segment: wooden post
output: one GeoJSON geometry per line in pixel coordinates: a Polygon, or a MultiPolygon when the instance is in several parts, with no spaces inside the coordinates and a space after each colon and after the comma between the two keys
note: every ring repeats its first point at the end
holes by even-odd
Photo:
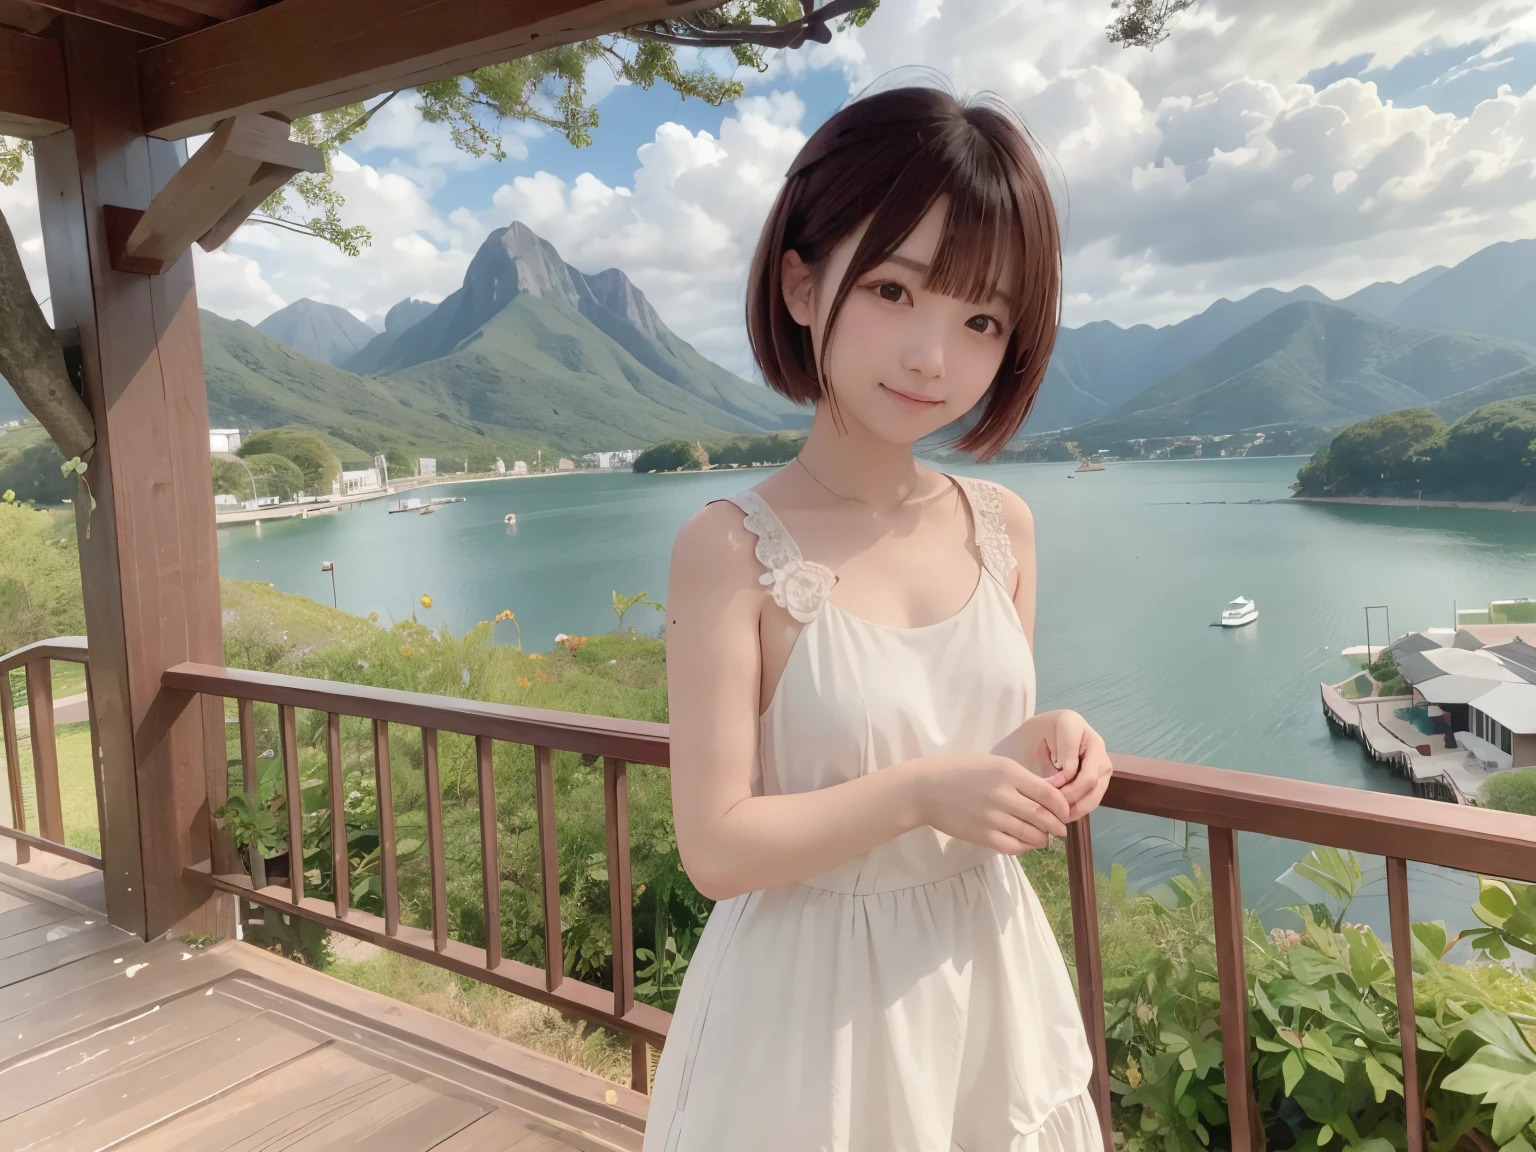
{"type": "Polygon", "coordinates": [[[75,500],[94,698],[103,757],[103,851],[109,919],[147,939],[174,929],[233,935],[234,906],[183,871],[212,857],[209,814],[210,780],[226,771],[222,714],[216,703],[160,688],[163,670],[183,660],[223,664],[218,573],[199,324],[190,255],[157,276],[113,272],[109,263],[103,205],[145,207],[183,162],[183,146],[143,135],[135,54],[144,42],[132,33],[63,15],[56,24],[65,62],[71,129],[35,140],[40,209],[56,330],[78,345],[83,392],[99,435],[86,477],[94,499],[75,500]]]}

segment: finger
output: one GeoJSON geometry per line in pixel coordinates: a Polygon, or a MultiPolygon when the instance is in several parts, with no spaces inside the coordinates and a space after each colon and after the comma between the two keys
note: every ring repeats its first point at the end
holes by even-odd
{"type": "Polygon", "coordinates": [[[1073,805],[1071,815],[1073,822],[1091,813],[1100,805],[1110,782],[1110,777],[1106,775],[1099,780],[1096,786],[1088,796],[1073,805]]]}
{"type": "Polygon", "coordinates": [[[1059,821],[1064,822],[1069,818],[1070,802],[1063,796],[1063,788],[1055,786],[1026,772],[1019,781],[1018,790],[1026,801],[1030,801],[1051,814],[1059,821]]]}
{"type": "Polygon", "coordinates": [[[1070,805],[1075,804],[1088,795],[1110,774],[1111,768],[1107,757],[1089,756],[1085,761],[1077,776],[1061,790],[1070,805]]]}
{"type": "Polygon", "coordinates": [[[1001,834],[1005,837],[1025,845],[1027,849],[1042,848],[1048,843],[1048,835],[1044,830],[1025,820],[1013,817],[1003,816],[1004,825],[1001,834]]]}
{"type": "Polygon", "coordinates": [[[1085,723],[1080,715],[1071,711],[1063,711],[1059,716],[1056,727],[1056,739],[1053,760],[1057,768],[1066,773],[1069,779],[1076,775],[1080,766],[1085,723]]]}

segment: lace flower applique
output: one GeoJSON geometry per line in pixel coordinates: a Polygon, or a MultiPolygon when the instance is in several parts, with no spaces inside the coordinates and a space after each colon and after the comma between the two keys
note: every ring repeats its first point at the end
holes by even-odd
{"type": "Polygon", "coordinates": [[[1013,554],[1003,511],[1001,495],[997,487],[991,483],[967,478],[966,484],[977,519],[977,542],[984,565],[1000,582],[1005,582],[1017,565],[1013,554]]]}
{"type": "Polygon", "coordinates": [[[755,555],[766,570],[759,578],[762,585],[769,586],[773,601],[801,623],[808,623],[819,613],[838,577],[823,564],[805,560],[772,511],[752,493],[745,493],[751,506],[748,510],[743,525],[757,536],[755,555]]]}

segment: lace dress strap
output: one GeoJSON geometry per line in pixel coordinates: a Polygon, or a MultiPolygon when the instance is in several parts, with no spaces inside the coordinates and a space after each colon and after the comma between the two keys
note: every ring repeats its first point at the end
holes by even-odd
{"type": "Polygon", "coordinates": [[[724,498],[745,512],[744,527],[756,536],[755,555],[766,570],[760,577],[760,583],[769,587],[773,601],[799,622],[808,623],[816,617],[825,603],[837,578],[828,567],[804,558],[799,548],[769,504],[755,491],[747,490],[724,498]]]}
{"type": "Polygon", "coordinates": [[[1017,563],[1013,553],[1004,515],[1000,488],[992,482],[964,476],[951,476],[965,494],[971,507],[977,544],[985,567],[1004,588],[1017,563]]]}

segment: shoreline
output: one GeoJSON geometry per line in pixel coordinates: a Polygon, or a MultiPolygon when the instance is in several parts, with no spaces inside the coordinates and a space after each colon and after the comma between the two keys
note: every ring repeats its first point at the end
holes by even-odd
{"type": "Polygon", "coordinates": [[[1432,500],[1386,497],[1326,497],[1294,494],[1287,499],[1305,502],[1420,508],[1448,508],[1527,512],[1536,512],[1536,505],[1519,504],[1513,501],[1484,502],[1470,501],[1432,500]]]}
{"type": "Polygon", "coordinates": [[[427,487],[508,480],[525,480],[590,473],[604,473],[625,471],[621,469],[582,469],[521,474],[449,474],[443,477],[418,477],[392,482],[385,489],[313,501],[302,504],[287,504],[258,509],[216,514],[216,528],[227,526],[331,514],[344,507],[399,495],[405,492],[427,487]]]}

